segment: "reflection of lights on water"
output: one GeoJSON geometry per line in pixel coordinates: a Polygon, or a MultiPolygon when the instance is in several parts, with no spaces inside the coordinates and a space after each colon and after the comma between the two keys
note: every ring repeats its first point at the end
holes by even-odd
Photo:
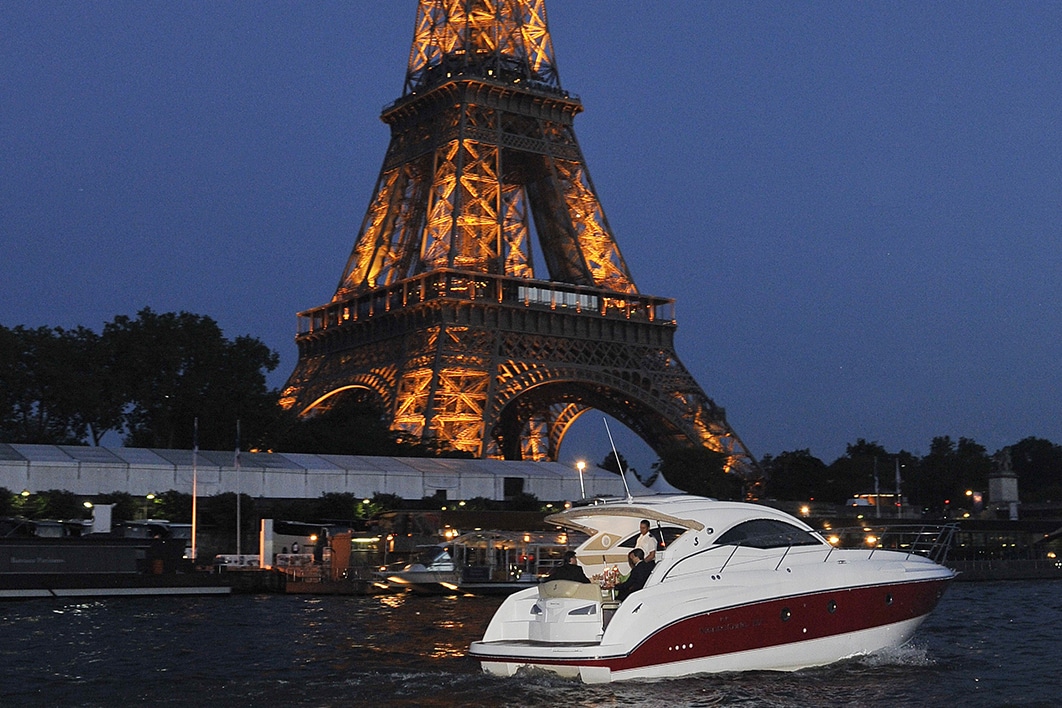
{"type": "Polygon", "coordinates": [[[392,608],[401,608],[405,603],[406,594],[402,593],[380,596],[380,601],[382,605],[392,608]]]}
{"type": "Polygon", "coordinates": [[[433,659],[462,658],[467,654],[467,647],[463,644],[458,645],[452,644],[445,644],[441,645],[436,645],[428,656],[433,659]]]}

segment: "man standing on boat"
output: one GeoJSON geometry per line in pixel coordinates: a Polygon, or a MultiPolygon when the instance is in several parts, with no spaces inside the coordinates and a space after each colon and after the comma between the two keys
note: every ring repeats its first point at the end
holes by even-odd
{"type": "Polygon", "coordinates": [[[547,581],[558,580],[565,580],[583,583],[589,583],[590,581],[586,576],[581,566],[578,565],[575,551],[570,550],[565,552],[564,556],[563,563],[552,571],[546,579],[547,581]]]}
{"type": "Polygon", "coordinates": [[[640,523],[640,534],[636,542],[636,547],[642,550],[645,561],[655,562],[655,556],[658,545],[658,540],[650,534],[650,522],[644,518],[640,523]]]}

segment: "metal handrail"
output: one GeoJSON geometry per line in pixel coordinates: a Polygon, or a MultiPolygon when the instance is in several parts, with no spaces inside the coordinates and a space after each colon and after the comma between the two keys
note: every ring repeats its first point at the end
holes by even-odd
{"type": "Polygon", "coordinates": [[[877,550],[893,550],[906,552],[908,558],[912,555],[920,555],[940,564],[944,562],[951,547],[958,523],[948,524],[911,524],[865,525],[822,530],[818,532],[827,537],[838,537],[838,543],[831,543],[831,549],[824,560],[828,560],[834,548],[843,547],[843,540],[854,536],[859,538],[858,547],[870,547],[868,558],[872,558],[877,550]]]}

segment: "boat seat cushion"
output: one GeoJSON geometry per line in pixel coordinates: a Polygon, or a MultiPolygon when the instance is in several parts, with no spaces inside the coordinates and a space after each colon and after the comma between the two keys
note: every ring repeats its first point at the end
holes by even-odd
{"type": "Polygon", "coordinates": [[[540,598],[575,598],[600,602],[602,598],[601,588],[596,583],[583,583],[566,580],[551,580],[541,583],[538,587],[540,598]]]}

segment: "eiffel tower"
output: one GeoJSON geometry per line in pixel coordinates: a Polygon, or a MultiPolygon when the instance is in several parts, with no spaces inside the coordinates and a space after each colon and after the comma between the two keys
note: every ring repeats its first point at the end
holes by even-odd
{"type": "Polygon", "coordinates": [[[482,457],[555,461],[567,430],[582,413],[595,408],[623,422],[658,452],[673,446],[704,446],[727,454],[730,469],[747,470],[756,465],[720,408],[706,395],[675,354],[673,300],[639,293],[595,192],[572,122],[583,109],[578,98],[560,88],[544,0],[420,0],[403,93],[380,116],[391,129],[391,139],[370,205],[331,303],[299,313],[299,361],[283,392],[281,404],[303,415],[330,408],[340,395],[367,395],[396,429],[482,457]]]}

